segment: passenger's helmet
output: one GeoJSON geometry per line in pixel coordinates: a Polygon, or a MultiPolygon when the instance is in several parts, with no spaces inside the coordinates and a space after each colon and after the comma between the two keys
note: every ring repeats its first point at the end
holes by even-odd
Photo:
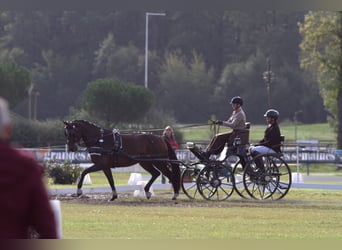
{"type": "Polygon", "coordinates": [[[232,98],[230,103],[233,104],[234,103],[235,104],[239,104],[241,107],[243,104],[243,100],[240,96],[236,96],[232,98]]]}
{"type": "Polygon", "coordinates": [[[272,118],[277,119],[279,116],[279,112],[277,110],[273,109],[269,109],[269,111],[268,109],[264,115],[264,117],[272,118]]]}

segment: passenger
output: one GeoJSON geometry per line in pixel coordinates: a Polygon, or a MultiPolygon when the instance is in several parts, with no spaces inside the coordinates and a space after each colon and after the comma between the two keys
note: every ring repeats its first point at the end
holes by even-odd
{"type": "Polygon", "coordinates": [[[253,157],[257,154],[272,153],[277,153],[281,152],[281,135],[279,126],[277,121],[279,116],[279,112],[277,110],[273,109],[268,109],[264,115],[265,118],[266,116],[267,124],[268,124],[264,134],[264,138],[263,139],[259,141],[259,143],[254,146],[251,146],[249,150],[253,157]]]}
{"type": "MultiPolygon", "coordinates": [[[[167,139],[174,151],[179,149],[179,146],[175,138],[174,132],[172,128],[169,126],[167,126],[164,130],[163,132],[163,136],[167,139]]],[[[161,180],[162,184],[164,184],[166,183],[166,179],[164,175],[162,175],[161,180]]]]}
{"type": "Polygon", "coordinates": [[[179,149],[179,146],[175,138],[174,132],[172,128],[169,126],[168,126],[164,129],[163,133],[163,136],[168,140],[172,148],[175,150],[179,149]]]}
{"type": "MultiPolygon", "coordinates": [[[[236,96],[231,99],[230,103],[232,106],[233,111],[230,117],[225,121],[218,120],[213,123],[223,125],[232,129],[233,131],[226,132],[217,134],[213,137],[211,141],[207,147],[205,152],[198,152],[204,159],[208,160],[212,154],[216,155],[220,154],[223,150],[226,142],[228,142],[228,144],[232,144],[233,140],[237,137],[234,135],[236,131],[243,130],[245,129],[246,117],[244,110],[242,108],[243,100],[240,96],[236,96]]],[[[196,147],[195,150],[196,152],[196,147]]]]}
{"type": "Polygon", "coordinates": [[[11,134],[12,125],[7,101],[0,97],[0,195],[1,199],[0,214],[0,239],[22,239],[35,237],[36,238],[47,238],[51,239],[58,238],[55,218],[49,200],[48,195],[43,182],[43,168],[34,159],[22,154],[9,143],[9,139],[11,134]]]}

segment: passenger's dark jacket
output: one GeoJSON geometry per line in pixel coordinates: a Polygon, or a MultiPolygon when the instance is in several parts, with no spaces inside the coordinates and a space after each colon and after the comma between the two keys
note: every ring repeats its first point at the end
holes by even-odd
{"type": "Polygon", "coordinates": [[[264,138],[260,141],[258,145],[266,146],[273,149],[273,150],[277,152],[281,152],[281,135],[279,127],[277,122],[273,122],[275,123],[269,125],[266,129],[264,134],[264,138]]]}
{"type": "Polygon", "coordinates": [[[0,141],[0,195],[1,199],[0,206],[0,239],[23,239],[31,237],[28,233],[31,229],[40,234],[40,238],[57,238],[56,222],[54,216],[49,200],[48,194],[43,181],[43,168],[38,164],[34,158],[28,156],[16,149],[6,142],[0,141]]]}

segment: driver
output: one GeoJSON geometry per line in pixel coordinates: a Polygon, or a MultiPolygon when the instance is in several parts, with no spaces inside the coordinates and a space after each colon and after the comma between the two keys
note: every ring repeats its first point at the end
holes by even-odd
{"type": "Polygon", "coordinates": [[[213,137],[207,148],[205,152],[201,152],[198,148],[195,148],[195,151],[203,158],[207,160],[213,154],[217,155],[221,153],[224,148],[226,141],[230,145],[235,137],[234,132],[245,129],[246,117],[244,110],[242,108],[243,100],[240,96],[236,96],[231,99],[230,103],[232,106],[233,111],[230,117],[225,121],[218,120],[213,123],[223,125],[234,130],[226,132],[217,134],[213,137]]]}

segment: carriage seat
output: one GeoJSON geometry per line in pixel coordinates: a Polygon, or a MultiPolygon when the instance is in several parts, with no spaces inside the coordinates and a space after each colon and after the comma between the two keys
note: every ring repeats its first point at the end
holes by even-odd
{"type": "Polygon", "coordinates": [[[236,138],[240,138],[241,144],[241,145],[245,145],[249,144],[249,136],[250,122],[246,122],[245,125],[245,129],[243,129],[233,130],[232,134],[229,140],[228,145],[229,146],[233,145],[233,143],[236,138]]]}
{"type": "Polygon", "coordinates": [[[280,149],[282,153],[284,148],[285,137],[286,136],[282,135],[280,137],[280,149]]]}
{"type": "Polygon", "coordinates": [[[275,145],[271,148],[274,149],[276,152],[275,148],[280,146],[280,153],[282,153],[284,148],[285,137],[286,136],[282,135],[280,137],[280,144],[275,145]]]}

